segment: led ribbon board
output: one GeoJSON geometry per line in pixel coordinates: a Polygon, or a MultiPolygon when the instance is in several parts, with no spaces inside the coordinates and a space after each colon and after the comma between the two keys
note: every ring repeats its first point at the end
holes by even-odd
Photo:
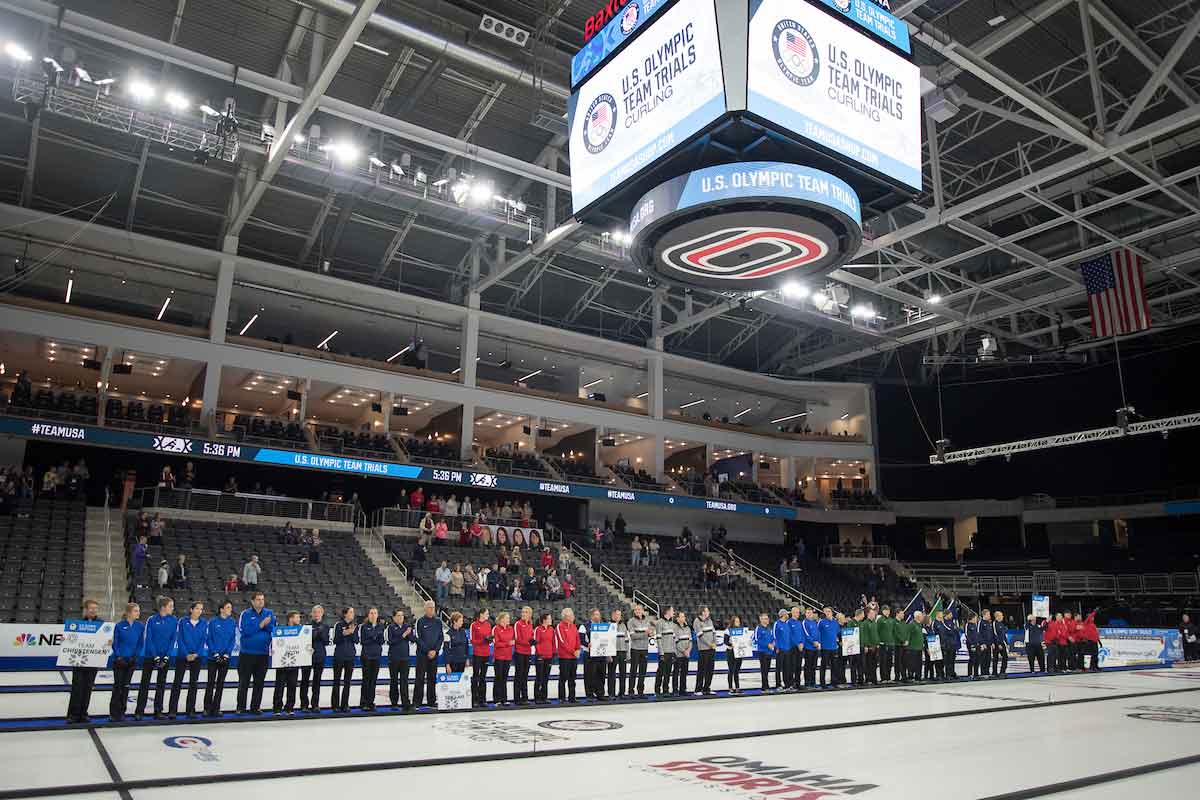
{"type": "Polygon", "coordinates": [[[921,189],[920,72],[916,65],[843,22],[840,18],[802,0],[751,0],[748,45],[748,82],[747,109],[754,115],[871,171],[913,192],[921,189]]]}
{"type": "Polygon", "coordinates": [[[577,214],[662,157],[725,113],[726,104],[713,0],[688,0],[666,9],[633,40],[581,85],[569,101],[569,141],[573,210],[577,214]]]}
{"type": "Polygon", "coordinates": [[[861,214],[858,196],[848,184],[833,175],[804,166],[771,162],[748,162],[710,167],[672,179],[652,189],[639,200],[630,219],[634,261],[673,282],[725,290],[777,288],[784,279],[826,274],[855,253],[861,244],[861,214]]]}
{"type": "Polygon", "coordinates": [[[908,25],[871,0],[819,0],[825,5],[844,15],[846,19],[860,26],[900,50],[911,55],[911,46],[908,25]]]}
{"type": "Polygon", "coordinates": [[[585,79],[606,59],[641,30],[660,12],[668,6],[671,0],[630,0],[621,11],[572,58],[571,71],[571,87],[574,88],[585,79]]]}

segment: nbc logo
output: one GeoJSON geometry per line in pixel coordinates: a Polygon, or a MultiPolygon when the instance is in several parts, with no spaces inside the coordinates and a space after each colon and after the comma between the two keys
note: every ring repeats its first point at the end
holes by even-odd
{"type": "Polygon", "coordinates": [[[14,639],[13,644],[15,647],[30,646],[35,646],[37,643],[37,638],[36,634],[26,633],[20,633],[14,639]]]}

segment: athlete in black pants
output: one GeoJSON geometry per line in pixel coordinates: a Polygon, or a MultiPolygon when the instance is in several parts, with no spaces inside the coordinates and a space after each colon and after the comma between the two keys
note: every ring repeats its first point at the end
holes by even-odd
{"type": "Polygon", "coordinates": [[[355,611],[353,607],[347,607],[343,611],[341,620],[333,626],[334,655],[333,659],[333,681],[331,701],[331,710],[348,712],[351,683],[354,671],[354,662],[358,637],[358,626],[355,620],[355,611]]]}
{"type": "Polygon", "coordinates": [[[398,609],[393,613],[392,622],[386,627],[385,636],[388,647],[389,687],[389,700],[393,707],[399,705],[406,711],[412,708],[408,682],[411,647],[415,634],[412,626],[405,621],[405,614],[403,610],[398,609]]]}
{"type": "Polygon", "coordinates": [[[436,675],[438,654],[443,646],[445,633],[442,623],[436,616],[436,607],[434,601],[430,600],[424,603],[423,616],[417,620],[415,627],[416,645],[416,662],[413,706],[421,707],[427,699],[429,705],[436,705],[436,675]]]}
{"type": "MultiPolygon", "coordinates": [[[[72,672],[71,688],[66,721],[70,723],[85,723],[90,721],[88,711],[98,668],[92,667],[73,667],[72,672]]],[[[84,621],[91,622],[98,622],[98,612],[99,606],[97,601],[88,599],[84,601],[82,612],[84,621]]]]}
{"type": "Polygon", "coordinates": [[[310,610],[310,624],[312,631],[312,656],[310,664],[302,666],[300,670],[300,706],[302,711],[307,710],[320,711],[320,691],[322,675],[324,670],[331,628],[323,621],[324,610],[322,606],[316,605],[310,610]]]}

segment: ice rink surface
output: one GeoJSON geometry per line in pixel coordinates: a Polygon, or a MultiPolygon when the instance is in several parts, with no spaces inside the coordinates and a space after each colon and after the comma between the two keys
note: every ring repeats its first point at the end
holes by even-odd
{"type": "MultiPolygon", "coordinates": [[[[573,798],[694,798],[732,796],[810,800],[840,797],[950,799],[1041,797],[1100,800],[1145,796],[1193,796],[1200,773],[1200,668],[1160,668],[1120,672],[681,701],[560,706],[444,714],[383,715],[224,722],[189,721],[88,729],[0,730],[0,797],[60,796],[117,798],[285,796],[297,800],[353,791],[414,793],[418,796],[457,797],[484,792],[489,800],[527,798],[540,792],[573,798]]],[[[0,686],[24,691],[0,694],[0,718],[59,715],[67,697],[61,690],[30,691],[58,673],[40,673],[37,682],[7,674],[0,686]]]]}

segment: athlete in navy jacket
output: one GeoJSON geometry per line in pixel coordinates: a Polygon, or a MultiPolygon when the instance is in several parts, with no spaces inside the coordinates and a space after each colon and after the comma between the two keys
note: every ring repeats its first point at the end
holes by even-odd
{"type": "Polygon", "coordinates": [[[154,715],[155,719],[166,719],[163,711],[166,694],[167,673],[170,655],[174,647],[177,633],[178,621],[173,615],[174,603],[170,597],[159,597],[158,602],[158,612],[147,622],[144,648],[141,666],[142,672],[135,716],[139,721],[144,715],[148,699],[151,679],[156,671],[155,686],[154,715]]]}
{"type": "Polygon", "coordinates": [[[342,619],[333,626],[334,655],[333,668],[333,681],[331,706],[334,711],[349,712],[349,693],[353,675],[359,629],[355,619],[355,611],[353,607],[346,607],[342,613],[342,619]]]}
{"type": "Polygon", "coordinates": [[[423,616],[417,620],[414,627],[416,640],[416,662],[414,696],[413,701],[415,706],[422,706],[426,697],[430,705],[436,705],[435,684],[438,654],[442,648],[444,640],[444,631],[441,621],[436,617],[436,604],[432,600],[424,602],[423,616]]]}
{"type": "Polygon", "coordinates": [[[237,697],[237,709],[239,713],[249,712],[255,714],[261,713],[262,696],[269,662],[269,648],[276,619],[273,611],[265,607],[264,593],[255,591],[251,598],[251,607],[243,610],[239,617],[238,627],[241,638],[238,669],[239,678],[237,697]],[[253,683],[253,695],[248,698],[252,679],[253,683]]]}
{"type": "Polygon", "coordinates": [[[980,664],[979,673],[986,676],[991,674],[992,649],[995,642],[991,613],[989,609],[983,609],[978,632],[978,641],[980,649],[980,664]]]}
{"type": "Polygon", "coordinates": [[[367,618],[360,627],[359,636],[361,647],[362,681],[360,687],[360,709],[371,712],[376,711],[375,693],[385,635],[386,625],[379,618],[378,610],[373,607],[368,610],[367,618]]]}
{"type": "Polygon", "coordinates": [[[949,680],[956,680],[955,665],[960,639],[960,632],[952,614],[947,611],[941,613],[941,618],[934,621],[933,630],[939,638],[940,647],[942,654],[942,663],[943,677],[949,680]]]}
{"type": "Polygon", "coordinates": [[[400,704],[405,711],[412,710],[408,681],[412,643],[415,639],[414,629],[405,619],[404,610],[397,609],[393,614],[392,622],[387,625],[385,638],[388,646],[389,686],[389,694],[390,704],[394,707],[400,704]]]}
{"type": "Polygon", "coordinates": [[[140,621],[140,606],[136,603],[128,603],[125,610],[124,618],[115,625],[113,636],[112,668],[114,673],[109,715],[112,721],[123,721],[127,706],[130,682],[139,658],[144,648],[145,632],[145,624],[140,621]]]}
{"type": "Polygon", "coordinates": [[[992,624],[992,673],[996,676],[1006,676],[1008,663],[1008,628],[1004,620],[1004,615],[1002,611],[996,610],[992,624]]]}
{"type": "Polygon", "coordinates": [[[200,669],[203,663],[204,652],[207,635],[207,621],[203,619],[204,603],[196,600],[189,609],[189,616],[178,623],[178,649],[175,659],[175,672],[170,699],[169,716],[173,717],[178,714],[180,696],[185,672],[188,677],[188,686],[186,716],[191,719],[196,713],[196,702],[200,669]]]}
{"type": "Polygon", "coordinates": [[[219,717],[221,713],[222,697],[229,665],[237,635],[237,624],[232,615],[233,607],[230,601],[224,599],[218,610],[218,616],[209,620],[207,631],[208,666],[204,705],[205,715],[211,717],[219,717]]]}

